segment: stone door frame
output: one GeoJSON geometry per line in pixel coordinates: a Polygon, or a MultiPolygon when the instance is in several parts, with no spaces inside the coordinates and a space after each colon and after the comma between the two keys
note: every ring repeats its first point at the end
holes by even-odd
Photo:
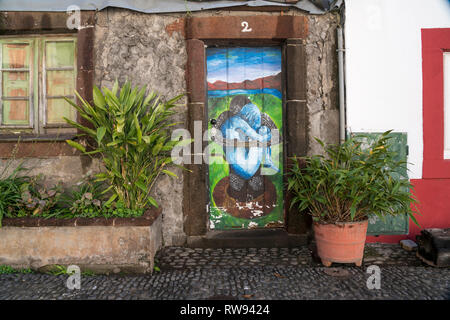
{"type": "MultiPolygon", "coordinates": [[[[308,144],[306,102],[306,61],[305,42],[308,32],[307,18],[303,16],[261,15],[246,16],[193,17],[186,20],[186,48],[188,57],[186,75],[188,97],[187,128],[193,135],[194,131],[194,121],[202,121],[202,128],[207,128],[206,108],[207,104],[206,64],[205,45],[280,45],[283,53],[283,125],[283,154],[284,168],[287,168],[288,158],[294,155],[301,156],[306,155],[308,144]]],[[[190,170],[184,173],[183,215],[184,221],[184,231],[187,236],[202,236],[207,234],[209,221],[207,176],[208,163],[185,165],[190,170]]],[[[289,195],[285,191],[285,229],[291,233],[302,233],[307,232],[305,226],[299,226],[298,213],[293,210],[289,210],[289,195]]],[[[192,163],[196,163],[195,158],[199,160],[204,155],[192,153],[192,163]]],[[[202,151],[206,146],[208,142],[203,142],[202,151]]]]}

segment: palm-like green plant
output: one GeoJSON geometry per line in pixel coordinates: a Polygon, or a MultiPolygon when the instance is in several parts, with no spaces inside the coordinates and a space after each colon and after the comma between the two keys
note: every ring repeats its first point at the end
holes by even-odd
{"type": "Polygon", "coordinates": [[[104,88],[100,91],[96,86],[93,90],[93,106],[76,93],[81,105],[79,106],[70,100],[65,99],[78,111],[79,115],[90,123],[90,128],[66,118],[64,118],[66,122],[79,129],[96,142],[89,152],[83,144],[70,140],[66,142],[86,155],[101,154],[106,171],[97,175],[97,180],[106,182],[109,186],[104,192],[112,191],[112,195],[106,203],[108,205],[115,201],[121,201],[126,208],[135,209],[145,208],[151,205],[158,206],[156,200],[149,195],[158,177],[161,173],[176,177],[172,171],[166,169],[171,162],[170,152],[177,142],[170,139],[170,127],[177,124],[170,121],[170,117],[175,113],[173,109],[176,103],[183,95],[178,96],[166,102],[161,102],[159,97],[154,93],[146,94],[147,88],[132,88],[128,80],[121,89],[116,81],[112,89],[104,88]]]}
{"type": "Polygon", "coordinates": [[[21,207],[21,199],[22,192],[23,188],[29,184],[30,178],[26,176],[20,176],[20,173],[27,170],[20,164],[10,173],[8,175],[7,170],[10,164],[9,162],[5,167],[0,174],[0,228],[2,224],[2,218],[18,211],[21,207]]]}
{"type": "Polygon", "coordinates": [[[375,214],[383,219],[387,215],[408,214],[414,222],[418,224],[414,216],[417,211],[416,200],[410,191],[412,186],[408,179],[407,175],[402,175],[402,172],[407,172],[405,161],[396,160],[396,154],[389,148],[390,130],[368,145],[363,142],[368,138],[363,135],[355,136],[339,145],[325,145],[321,140],[315,139],[324,147],[325,155],[318,155],[310,157],[294,158],[293,164],[288,173],[288,189],[293,195],[291,206],[297,206],[300,211],[307,211],[312,215],[314,220],[329,223],[359,221],[367,219],[369,214],[375,214]]]}

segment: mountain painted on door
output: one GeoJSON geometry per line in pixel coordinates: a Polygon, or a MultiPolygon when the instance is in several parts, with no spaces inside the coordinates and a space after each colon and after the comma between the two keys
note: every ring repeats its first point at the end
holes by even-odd
{"type": "Polygon", "coordinates": [[[208,48],[206,53],[207,57],[207,72],[208,90],[260,89],[264,88],[277,89],[281,91],[281,51],[279,47],[230,47],[226,48],[208,48]]]}
{"type": "Polygon", "coordinates": [[[252,80],[245,80],[241,82],[236,82],[230,83],[220,80],[218,80],[213,83],[208,82],[208,90],[228,90],[245,89],[249,90],[265,88],[276,89],[281,91],[281,72],[278,74],[259,78],[252,80]]]}

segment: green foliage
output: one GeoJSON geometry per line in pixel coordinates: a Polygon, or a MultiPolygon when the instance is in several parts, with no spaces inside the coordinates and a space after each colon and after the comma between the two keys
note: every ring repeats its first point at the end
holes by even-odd
{"type": "Polygon", "coordinates": [[[89,179],[81,184],[76,188],[62,193],[60,185],[48,189],[38,183],[40,176],[33,177],[25,176],[16,178],[17,172],[23,171],[21,167],[17,167],[16,172],[4,179],[0,180],[0,187],[3,191],[0,196],[0,200],[6,209],[5,216],[9,218],[20,217],[26,217],[57,218],[67,219],[80,217],[89,218],[93,218],[102,217],[106,218],[123,217],[139,217],[144,213],[144,209],[131,209],[126,207],[121,200],[106,204],[104,192],[104,183],[89,179]]]}
{"type": "Polygon", "coordinates": [[[160,272],[161,270],[158,266],[157,264],[159,263],[158,259],[155,258],[154,261],[154,268],[153,268],[155,272],[160,272]]]}
{"type": "Polygon", "coordinates": [[[69,192],[63,195],[62,202],[68,207],[71,214],[75,216],[79,216],[81,217],[94,214],[102,210],[102,204],[105,197],[102,193],[104,189],[104,183],[96,181],[92,178],[88,178],[87,180],[82,182],[76,187],[69,192]]]}
{"type": "Polygon", "coordinates": [[[7,274],[22,273],[26,274],[27,273],[33,273],[33,270],[29,268],[16,269],[10,266],[6,265],[0,265],[0,274],[7,274]]]}
{"type": "Polygon", "coordinates": [[[10,174],[7,174],[10,163],[9,162],[4,169],[0,174],[0,228],[3,216],[8,216],[17,211],[22,207],[21,198],[22,191],[24,186],[28,184],[30,180],[28,177],[19,176],[20,173],[25,170],[20,163],[10,174]]]}
{"type": "Polygon", "coordinates": [[[14,158],[11,158],[3,170],[0,174],[0,228],[2,217],[21,217],[32,216],[45,217],[57,214],[63,209],[58,206],[61,193],[61,187],[57,185],[51,188],[47,188],[39,183],[40,176],[30,177],[27,173],[29,169],[24,168],[22,162],[8,174],[14,158]]]}
{"type": "Polygon", "coordinates": [[[77,109],[79,115],[90,123],[90,128],[66,118],[66,122],[82,131],[96,143],[92,150],[75,141],[68,140],[67,143],[87,155],[100,154],[106,171],[97,175],[97,181],[103,181],[109,185],[105,192],[112,192],[111,197],[104,203],[107,207],[116,201],[122,204],[126,208],[133,210],[146,208],[150,205],[158,206],[155,200],[150,195],[151,190],[160,174],[172,174],[166,167],[172,162],[170,154],[177,141],[171,141],[169,128],[177,123],[170,123],[170,118],[174,113],[173,108],[180,95],[164,103],[160,99],[155,93],[146,94],[146,87],[133,89],[128,81],[120,89],[116,80],[112,90],[103,87],[101,92],[96,86],[93,91],[94,105],[90,104],[76,93],[82,103],[80,107],[66,98],[70,104],[77,109]]]}
{"type": "Polygon", "coordinates": [[[29,183],[22,184],[21,189],[21,194],[20,207],[19,211],[24,215],[38,215],[43,216],[48,214],[55,208],[59,201],[61,194],[62,189],[60,185],[56,185],[50,188],[38,184],[39,177],[29,178],[29,183]]]}
{"type": "Polygon", "coordinates": [[[145,209],[143,208],[139,208],[133,209],[126,207],[124,203],[120,201],[117,201],[108,206],[105,206],[103,210],[102,211],[102,216],[107,218],[118,217],[138,217],[143,215],[145,209]]]}
{"type": "Polygon", "coordinates": [[[83,276],[96,276],[96,273],[90,270],[84,270],[86,271],[82,271],[81,274],[83,276]]]}
{"type": "Polygon", "coordinates": [[[339,145],[325,145],[321,140],[315,139],[324,147],[325,155],[317,155],[310,157],[294,158],[294,163],[288,172],[288,189],[293,195],[291,207],[295,205],[301,211],[308,211],[312,216],[314,220],[329,223],[359,221],[366,220],[369,214],[373,213],[383,219],[386,215],[408,214],[413,221],[418,224],[414,216],[417,212],[416,200],[410,192],[412,186],[408,179],[407,175],[398,172],[407,172],[405,161],[395,160],[396,154],[389,149],[390,130],[368,145],[364,144],[365,135],[359,135],[351,138],[339,145]]]}
{"type": "Polygon", "coordinates": [[[70,208],[71,212],[75,214],[79,214],[80,215],[86,213],[91,213],[101,208],[101,201],[97,199],[94,199],[92,193],[88,192],[85,192],[81,197],[81,199],[75,201],[70,208]]]}
{"type": "MultiPolygon", "coordinates": [[[[46,272],[47,274],[56,276],[61,275],[71,275],[75,274],[75,270],[71,271],[73,272],[68,272],[68,268],[66,266],[62,265],[52,265],[50,269],[46,272]]],[[[94,276],[97,274],[96,273],[90,270],[83,270],[85,271],[81,271],[81,276],[94,276]]]]}
{"type": "Polygon", "coordinates": [[[58,275],[70,275],[73,273],[69,273],[67,269],[67,267],[60,265],[55,265],[46,273],[48,274],[57,276],[58,275]]]}
{"type": "Polygon", "coordinates": [[[56,211],[56,213],[46,216],[46,218],[50,217],[63,218],[69,219],[78,217],[87,218],[94,218],[103,217],[107,218],[122,217],[139,217],[144,213],[144,209],[134,209],[126,208],[123,202],[119,200],[107,203],[106,198],[107,196],[104,191],[105,187],[104,183],[91,178],[88,179],[78,184],[78,186],[73,189],[67,191],[62,197],[61,204],[64,208],[56,211]]]}

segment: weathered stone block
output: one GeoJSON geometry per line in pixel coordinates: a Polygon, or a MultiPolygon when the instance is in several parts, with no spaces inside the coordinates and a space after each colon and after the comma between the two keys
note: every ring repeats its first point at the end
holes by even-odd
{"type": "Polygon", "coordinates": [[[87,157],[65,156],[61,156],[59,157],[35,158],[4,160],[0,160],[0,170],[2,170],[9,164],[8,173],[14,170],[21,162],[23,167],[28,169],[30,169],[22,173],[31,176],[43,175],[45,185],[51,186],[59,182],[63,184],[64,187],[68,187],[72,186],[86,177],[96,174],[102,170],[102,165],[99,159],[92,159],[87,157]]]}
{"type": "Polygon", "coordinates": [[[407,239],[405,240],[401,240],[400,243],[401,247],[406,250],[408,251],[412,251],[417,249],[418,246],[417,245],[414,241],[407,239]]]}
{"type": "Polygon", "coordinates": [[[143,272],[152,272],[154,264],[154,256],[162,244],[161,239],[161,215],[149,226],[91,226],[39,227],[13,227],[9,226],[0,228],[0,237],[2,241],[0,248],[0,264],[37,269],[47,265],[81,265],[86,269],[93,269],[97,266],[113,270],[122,266],[143,272]]]}

